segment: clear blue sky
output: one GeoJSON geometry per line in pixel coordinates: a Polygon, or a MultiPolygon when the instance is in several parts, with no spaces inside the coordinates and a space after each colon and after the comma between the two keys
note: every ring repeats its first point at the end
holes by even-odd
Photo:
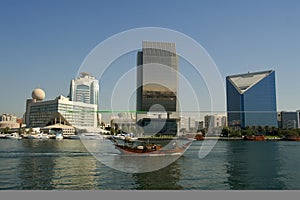
{"type": "Polygon", "coordinates": [[[25,110],[25,100],[31,96],[31,91],[36,87],[42,87],[46,92],[46,99],[52,99],[61,94],[67,95],[71,78],[75,77],[79,66],[87,55],[98,43],[115,34],[130,29],[140,27],[163,27],[179,31],[193,38],[205,48],[217,65],[223,77],[233,74],[270,69],[276,70],[277,96],[277,110],[293,110],[300,109],[300,94],[299,90],[300,80],[300,1],[268,1],[254,0],[250,1],[230,0],[160,1],[154,1],[128,0],[124,1],[62,0],[26,0],[0,0],[0,65],[1,69],[0,84],[1,97],[0,102],[0,113],[10,113],[21,117],[25,110]]]}

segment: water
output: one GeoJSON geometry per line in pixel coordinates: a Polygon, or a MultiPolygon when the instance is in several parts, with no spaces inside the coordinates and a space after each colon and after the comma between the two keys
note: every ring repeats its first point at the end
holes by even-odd
{"type": "Polygon", "coordinates": [[[300,142],[274,142],[268,141],[262,142],[240,141],[218,141],[210,154],[202,159],[198,159],[198,154],[202,141],[195,141],[189,149],[182,157],[170,165],[157,171],[138,174],[134,174],[122,172],[112,169],[102,164],[87,152],[80,140],[64,140],[60,141],[52,140],[0,140],[0,189],[19,190],[113,190],[150,190],[154,189],[177,190],[214,190],[218,189],[225,190],[248,190],[275,189],[280,190],[287,189],[289,190],[300,189],[300,142]]]}

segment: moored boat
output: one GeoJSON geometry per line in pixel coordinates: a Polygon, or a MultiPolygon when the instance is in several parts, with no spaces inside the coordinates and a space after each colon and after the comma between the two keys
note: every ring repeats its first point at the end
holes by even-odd
{"type": "Polygon", "coordinates": [[[6,138],[9,139],[22,139],[22,138],[18,133],[14,132],[14,133],[6,135],[6,138]]]}
{"type": "Polygon", "coordinates": [[[300,141],[300,136],[285,136],[287,137],[283,138],[283,140],[290,141],[300,141]]]}
{"type": "Polygon", "coordinates": [[[200,141],[204,140],[204,136],[201,134],[196,134],[194,138],[195,140],[200,141]]]}
{"type": "Polygon", "coordinates": [[[30,134],[25,137],[25,138],[30,139],[38,139],[38,134],[30,134]]]}
{"type": "Polygon", "coordinates": [[[51,128],[49,131],[49,133],[55,135],[55,139],[59,140],[63,139],[63,129],[61,128],[51,128]]]}
{"type": "Polygon", "coordinates": [[[4,134],[0,134],[0,139],[6,139],[6,135],[4,134]]]}
{"type": "Polygon", "coordinates": [[[49,139],[49,135],[47,134],[40,133],[37,135],[37,139],[49,139]]]}
{"type": "Polygon", "coordinates": [[[60,132],[56,133],[55,138],[56,140],[60,140],[64,138],[63,137],[62,133],[58,133],[60,132]]]}
{"type": "Polygon", "coordinates": [[[264,135],[253,135],[249,136],[244,136],[244,138],[242,139],[249,141],[265,141],[266,139],[264,135]]]}

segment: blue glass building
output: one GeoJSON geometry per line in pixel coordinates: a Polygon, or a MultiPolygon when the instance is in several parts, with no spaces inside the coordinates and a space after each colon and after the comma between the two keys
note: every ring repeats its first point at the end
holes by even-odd
{"type": "Polygon", "coordinates": [[[247,126],[261,126],[278,127],[277,118],[276,99],[275,76],[275,70],[270,70],[268,71],[258,72],[235,75],[226,77],[227,104],[228,122],[228,126],[235,127],[239,127],[243,128],[247,126]]]}

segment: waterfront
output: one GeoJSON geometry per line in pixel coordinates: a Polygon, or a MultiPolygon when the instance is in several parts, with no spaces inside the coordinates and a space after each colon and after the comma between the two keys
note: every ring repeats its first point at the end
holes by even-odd
{"type": "Polygon", "coordinates": [[[87,152],[80,140],[64,140],[60,141],[52,140],[0,140],[0,189],[9,190],[151,190],[155,189],[176,190],[259,190],[263,189],[290,190],[300,190],[300,175],[299,171],[300,163],[300,142],[272,141],[255,142],[247,141],[218,141],[209,155],[202,159],[198,159],[198,152],[203,141],[195,141],[189,149],[182,157],[167,167],[157,171],[139,174],[132,174],[118,171],[110,168],[102,164],[87,152]]]}

